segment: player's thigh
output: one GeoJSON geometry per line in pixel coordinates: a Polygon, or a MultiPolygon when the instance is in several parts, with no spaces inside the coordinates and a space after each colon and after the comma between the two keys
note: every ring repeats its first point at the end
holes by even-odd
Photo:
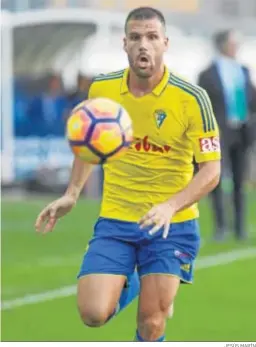
{"type": "Polygon", "coordinates": [[[102,321],[102,316],[106,316],[113,313],[116,306],[127,276],[132,274],[135,268],[136,256],[134,246],[122,239],[120,235],[116,239],[116,234],[112,231],[119,228],[111,222],[102,220],[96,224],[93,237],[85,254],[83,259],[78,277],[78,306],[80,314],[83,319],[94,316],[94,320],[98,316],[102,321]]]}
{"type": "Polygon", "coordinates": [[[109,317],[114,311],[120,296],[122,290],[124,286],[126,277],[124,275],[102,274],[92,274],[81,277],[78,281],[77,296],[77,302],[80,315],[82,319],[86,324],[91,325],[100,325],[105,323],[109,317]]]}
{"type": "Polygon", "coordinates": [[[78,279],[84,276],[99,274],[116,275],[128,276],[132,274],[134,270],[136,261],[135,247],[129,243],[126,242],[120,239],[115,239],[110,236],[108,237],[93,237],[89,244],[88,248],[85,253],[80,269],[80,271],[78,275],[78,279]]]}
{"type": "Polygon", "coordinates": [[[173,302],[178,290],[180,283],[180,279],[176,276],[161,274],[150,274],[152,275],[143,276],[141,279],[141,288],[139,300],[138,315],[139,323],[158,315],[162,317],[167,317],[169,310],[170,306],[173,302]]]}

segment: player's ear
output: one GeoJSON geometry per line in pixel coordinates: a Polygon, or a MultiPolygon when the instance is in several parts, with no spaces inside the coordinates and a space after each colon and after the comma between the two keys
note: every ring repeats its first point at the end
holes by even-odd
{"type": "Polygon", "coordinates": [[[126,53],[127,53],[127,40],[125,36],[123,39],[123,48],[126,53]]]}
{"type": "Polygon", "coordinates": [[[166,36],[164,40],[165,48],[165,52],[168,50],[169,46],[169,38],[167,37],[166,36]]]}

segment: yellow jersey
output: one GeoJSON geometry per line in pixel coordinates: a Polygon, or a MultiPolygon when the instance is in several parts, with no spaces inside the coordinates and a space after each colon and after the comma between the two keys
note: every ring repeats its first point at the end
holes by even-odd
{"type": "MultiPolygon", "coordinates": [[[[186,81],[169,71],[165,67],[165,73],[160,83],[148,94],[141,97],[136,97],[129,92],[128,83],[129,69],[96,77],[89,90],[89,98],[106,97],[119,103],[127,110],[133,122],[134,141],[123,157],[117,160],[104,165],[104,188],[100,216],[119,220],[136,222],[156,204],[162,203],[169,199],[175,194],[185,188],[192,179],[194,170],[193,156],[198,163],[220,159],[219,133],[209,97],[203,89],[186,81]]],[[[196,203],[190,207],[179,212],[174,216],[171,222],[179,222],[197,218],[199,214],[196,203]]]]}

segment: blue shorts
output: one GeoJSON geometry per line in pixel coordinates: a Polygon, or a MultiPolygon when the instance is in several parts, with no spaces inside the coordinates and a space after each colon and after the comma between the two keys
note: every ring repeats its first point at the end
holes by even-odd
{"type": "Polygon", "coordinates": [[[167,239],[162,239],[162,230],[151,236],[148,234],[149,228],[141,230],[137,223],[128,222],[111,219],[99,218],[95,225],[94,234],[89,244],[82,263],[78,278],[90,274],[106,274],[131,275],[136,267],[140,277],[151,274],[167,274],[177,276],[185,283],[192,283],[193,277],[194,260],[199,250],[200,243],[199,228],[197,220],[191,220],[183,222],[171,224],[169,233],[167,239]]]}

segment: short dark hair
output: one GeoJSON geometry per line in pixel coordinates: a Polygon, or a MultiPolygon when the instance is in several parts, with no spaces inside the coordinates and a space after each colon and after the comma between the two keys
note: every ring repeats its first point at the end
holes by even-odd
{"type": "Polygon", "coordinates": [[[222,50],[223,46],[228,40],[230,36],[230,34],[234,31],[231,29],[227,29],[229,30],[223,30],[219,32],[214,35],[214,42],[215,46],[218,50],[222,50]]]}
{"type": "Polygon", "coordinates": [[[126,31],[128,22],[131,20],[144,20],[156,18],[162,23],[165,28],[166,22],[164,16],[160,11],[154,8],[150,7],[139,7],[134,9],[128,14],[128,15],[125,22],[125,33],[126,31]]]}

